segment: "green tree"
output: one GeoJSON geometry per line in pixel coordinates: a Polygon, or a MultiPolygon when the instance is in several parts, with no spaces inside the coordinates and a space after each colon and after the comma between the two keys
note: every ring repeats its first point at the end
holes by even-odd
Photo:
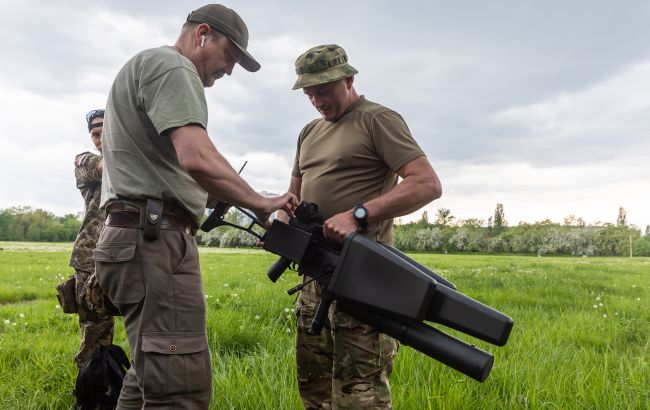
{"type": "Polygon", "coordinates": [[[6,241],[11,240],[10,235],[10,229],[12,221],[12,216],[9,210],[4,209],[0,211],[0,241],[6,241]]]}
{"type": "Polygon", "coordinates": [[[422,214],[420,220],[418,221],[418,225],[422,228],[426,228],[430,226],[430,225],[428,217],[428,212],[425,210],[422,214]]]}
{"type": "Polygon", "coordinates": [[[650,241],[647,236],[645,237],[641,237],[636,241],[634,251],[634,255],[639,256],[650,256],[650,241]]]}
{"type": "Polygon", "coordinates": [[[626,213],[625,209],[623,207],[619,207],[618,215],[617,220],[617,226],[621,226],[622,227],[627,226],[627,222],[626,213]]]}
{"type": "Polygon", "coordinates": [[[439,208],[437,211],[435,225],[443,226],[447,226],[450,225],[455,217],[451,214],[451,210],[447,208],[439,208]]]}
{"type": "Polygon", "coordinates": [[[504,213],[503,204],[497,203],[492,221],[493,227],[496,232],[502,232],[507,225],[508,224],[504,213]]]}

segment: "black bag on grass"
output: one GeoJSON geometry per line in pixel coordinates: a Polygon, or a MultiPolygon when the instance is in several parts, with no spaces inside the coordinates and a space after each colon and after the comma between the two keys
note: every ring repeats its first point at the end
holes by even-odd
{"type": "Polygon", "coordinates": [[[83,410],[94,410],[98,408],[101,410],[111,410],[115,409],[122,386],[123,380],[127,370],[130,366],[127,356],[120,346],[113,345],[108,346],[100,346],[93,352],[91,357],[81,370],[80,370],[75,383],[75,394],[77,402],[77,406],[83,410]]]}

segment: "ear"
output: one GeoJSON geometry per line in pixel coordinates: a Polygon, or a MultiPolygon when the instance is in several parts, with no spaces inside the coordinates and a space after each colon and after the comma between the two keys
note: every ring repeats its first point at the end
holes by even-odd
{"type": "Polygon", "coordinates": [[[203,36],[207,37],[210,32],[210,27],[209,25],[205,23],[200,23],[196,28],[194,34],[195,39],[195,43],[197,46],[201,44],[201,37],[203,36]]]}
{"type": "Polygon", "coordinates": [[[347,89],[351,89],[352,86],[354,81],[354,76],[350,76],[352,77],[348,77],[345,79],[346,83],[346,87],[347,89]]]}

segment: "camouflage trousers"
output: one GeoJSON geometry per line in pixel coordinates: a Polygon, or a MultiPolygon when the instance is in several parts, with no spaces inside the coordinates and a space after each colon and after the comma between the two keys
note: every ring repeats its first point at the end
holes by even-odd
{"type": "Polygon", "coordinates": [[[83,303],[81,296],[85,286],[92,273],[86,271],[75,269],[75,294],[77,303],[79,307],[79,322],[81,337],[80,346],[78,352],[75,357],[75,363],[80,370],[89,359],[95,349],[101,345],[111,345],[113,338],[114,320],[112,316],[103,316],[99,315],[95,312],[90,311],[85,307],[87,303],[83,303]]]}
{"type": "Polygon", "coordinates": [[[397,350],[397,341],[376,331],[370,326],[353,318],[345,313],[336,309],[336,302],[331,306],[321,335],[311,336],[306,334],[315,313],[320,295],[319,285],[313,282],[303,288],[298,299],[297,312],[297,334],[296,345],[298,384],[303,405],[307,409],[388,409],[392,408],[389,380],[393,365],[393,360],[397,350]]]}

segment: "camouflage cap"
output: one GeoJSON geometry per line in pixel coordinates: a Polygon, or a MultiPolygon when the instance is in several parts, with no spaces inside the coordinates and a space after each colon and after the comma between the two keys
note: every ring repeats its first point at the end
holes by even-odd
{"type": "Polygon", "coordinates": [[[326,83],[350,77],[358,73],[358,71],[347,63],[348,58],[344,49],[338,45],[333,44],[313,47],[298,57],[295,63],[296,71],[298,77],[292,89],[298,89],[326,83]]]}
{"type": "Polygon", "coordinates": [[[208,4],[190,13],[187,18],[187,22],[205,23],[215,30],[227,36],[236,47],[240,50],[242,58],[240,64],[245,69],[250,72],[255,72],[260,69],[260,65],[247,50],[249,35],[247,27],[243,20],[235,11],[220,4],[208,4]]]}

